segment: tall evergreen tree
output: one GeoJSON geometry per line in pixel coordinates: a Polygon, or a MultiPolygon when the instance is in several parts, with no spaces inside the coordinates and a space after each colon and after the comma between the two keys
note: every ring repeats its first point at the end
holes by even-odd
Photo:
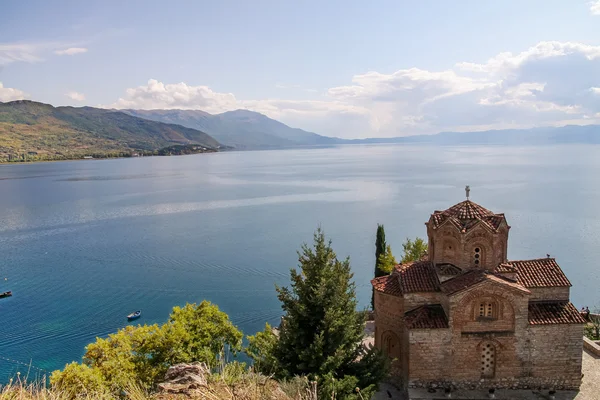
{"type": "MultiPolygon", "coordinates": [[[[386,252],[386,244],[385,233],[383,224],[378,224],[377,227],[375,248],[375,277],[379,277],[382,276],[390,274],[383,269],[381,267],[382,254],[383,256],[386,252]]],[[[374,288],[372,290],[371,308],[374,310],[374,288]]]]}
{"type": "Polygon", "coordinates": [[[300,271],[291,269],[291,287],[276,288],[285,314],[282,320],[277,341],[263,332],[249,338],[250,355],[258,365],[267,366],[281,378],[290,378],[298,375],[311,377],[319,382],[320,398],[330,398],[333,392],[338,399],[358,398],[355,388],[359,388],[366,399],[387,372],[387,361],[376,348],[367,349],[362,345],[366,313],[357,311],[357,302],[349,259],[339,261],[329,242],[325,240],[324,232],[319,228],[314,235],[314,249],[304,244],[299,254],[300,271]]]}

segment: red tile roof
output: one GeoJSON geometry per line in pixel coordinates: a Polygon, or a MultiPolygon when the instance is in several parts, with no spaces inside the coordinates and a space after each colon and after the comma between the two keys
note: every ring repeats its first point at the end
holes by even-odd
{"type": "Polygon", "coordinates": [[[421,292],[430,292],[439,291],[439,281],[433,265],[430,261],[418,261],[396,266],[394,274],[398,274],[400,282],[402,293],[421,292]]]}
{"type": "Polygon", "coordinates": [[[432,214],[431,219],[434,228],[439,227],[448,220],[459,228],[465,232],[475,226],[477,223],[482,222],[490,228],[495,231],[499,228],[500,224],[505,220],[504,214],[495,214],[491,211],[469,200],[466,200],[455,205],[444,211],[436,211],[432,214]]]}
{"type": "Polygon", "coordinates": [[[502,268],[514,267],[517,271],[517,282],[524,286],[529,288],[544,287],[559,287],[572,286],[560,267],[556,262],[554,258],[543,258],[541,259],[515,261],[511,261],[496,268],[497,273],[502,268]]]}
{"type": "Polygon", "coordinates": [[[400,284],[397,275],[393,274],[379,277],[370,281],[374,289],[380,292],[391,295],[398,296],[402,295],[400,284]]]}
{"type": "Polygon", "coordinates": [[[436,264],[436,269],[439,274],[444,275],[450,276],[454,276],[458,275],[462,273],[462,269],[452,264],[448,263],[439,263],[441,264],[436,264]]]}
{"type": "Polygon", "coordinates": [[[529,291],[519,283],[499,275],[488,273],[482,270],[472,270],[444,282],[440,286],[443,292],[449,295],[460,292],[486,280],[495,282],[518,290],[524,292],[529,293],[529,291]]]}
{"type": "Polygon", "coordinates": [[[448,321],[442,306],[438,304],[432,305],[424,305],[405,313],[405,324],[408,329],[433,329],[448,328],[448,321]]]}
{"type": "Polygon", "coordinates": [[[501,264],[495,268],[494,272],[499,273],[516,273],[517,271],[516,267],[508,263],[503,263],[501,264]]]}
{"type": "Polygon", "coordinates": [[[533,325],[556,324],[584,324],[587,322],[571,302],[529,302],[529,324],[533,325]]]}
{"type": "Polygon", "coordinates": [[[461,291],[470,287],[485,280],[487,275],[481,270],[472,270],[465,273],[454,278],[450,279],[446,281],[441,284],[441,290],[448,294],[452,294],[461,291]]]}

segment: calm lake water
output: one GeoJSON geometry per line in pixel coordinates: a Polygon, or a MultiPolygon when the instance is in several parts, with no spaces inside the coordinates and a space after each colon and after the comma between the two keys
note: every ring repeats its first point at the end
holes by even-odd
{"type": "Polygon", "coordinates": [[[31,375],[60,368],[83,355],[85,344],[127,325],[125,315],[137,309],[144,310],[140,323],[164,322],[173,306],[207,299],[219,305],[247,335],[262,329],[266,321],[277,325],[281,312],[273,285],[287,285],[290,268],[297,265],[297,251],[303,242],[310,242],[317,226],[322,226],[340,257],[350,256],[361,306],[368,306],[374,259],[374,242],[377,223],[385,223],[387,239],[398,256],[405,237],[426,236],[424,224],[433,210],[444,209],[464,199],[464,185],[471,185],[471,199],[496,212],[505,212],[510,226],[509,259],[542,258],[548,253],[557,258],[573,284],[572,300],[577,307],[599,305],[600,215],[600,146],[524,147],[416,147],[400,146],[346,146],[333,148],[211,154],[189,156],[48,163],[0,166],[0,291],[13,290],[14,297],[0,300],[0,384],[32,364],[31,375]]]}

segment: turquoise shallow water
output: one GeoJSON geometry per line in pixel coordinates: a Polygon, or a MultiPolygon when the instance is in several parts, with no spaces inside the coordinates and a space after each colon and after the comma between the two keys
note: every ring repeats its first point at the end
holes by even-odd
{"type": "Polygon", "coordinates": [[[82,356],[86,344],[126,325],[125,315],[134,310],[143,309],[142,323],[165,322],[172,306],[207,299],[218,304],[247,335],[263,328],[265,322],[277,324],[281,313],[273,285],[286,283],[301,243],[310,240],[316,227],[321,224],[340,257],[350,256],[362,306],[369,302],[376,224],[384,222],[389,243],[398,255],[405,237],[425,236],[425,222],[432,211],[448,207],[464,199],[464,185],[471,185],[471,199],[495,212],[505,212],[510,225],[509,258],[516,259],[543,257],[548,253],[557,258],[573,284],[572,299],[577,307],[600,304],[600,276],[596,263],[600,256],[600,148],[596,146],[516,147],[344,146],[335,148],[211,154],[189,156],[68,162],[0,166],[0,291],[13,290],[14,297],[0,300],[0,383],[19,372],[26,373],[30,362],[32,375],[50,371],[82,356]]]}

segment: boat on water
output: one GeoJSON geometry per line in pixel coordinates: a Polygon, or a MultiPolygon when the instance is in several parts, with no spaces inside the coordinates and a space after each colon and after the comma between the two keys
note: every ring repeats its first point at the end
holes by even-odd
{"type": "Polygon", "coordinates": [[[131,321],[140,318],[141,314],[141,310],[139,310],[132,313],[127,316],[128,321],[131,321]]]}
{"type": "Polygon", "coordinates": [[[0,298],[3,298],[12,296],[12,291],[5,291],[7,292],[0,293],[0,298]]]}

